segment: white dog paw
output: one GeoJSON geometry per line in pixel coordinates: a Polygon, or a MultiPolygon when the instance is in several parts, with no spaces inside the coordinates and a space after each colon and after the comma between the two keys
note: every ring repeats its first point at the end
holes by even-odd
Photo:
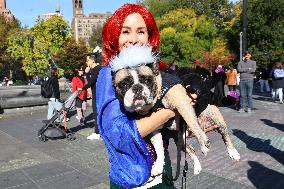
{"type": "Polygon", "coordinates": [[[234,148],[227,148],[230,158],[234,160],[239,161],[240,159],[240,155],[236,149],[234,148]]]}
{"type": "Polygon", "coordinates": [[[194,158],[194,163],[193,161],[194,166],[193,164],[194,168],[194,175],[196,175],[200,174],[200,173],[202,169],[201,165],[198,159],[196,158],[198,157],[194,158]]]}
{"type": "Polygon", "coordinates": [[[205,145],[201,145],[201,149],[202,153],[206,156],[209,151],[209,147],[208,149],[205,145]]]}
{"type": "Polygon", "coordinates": [[[156,176],[162,174],[163,170],[163,164],[159,163],[157,163],[157,160],[152,167],[151,174],[151,176],[156,176]]]}

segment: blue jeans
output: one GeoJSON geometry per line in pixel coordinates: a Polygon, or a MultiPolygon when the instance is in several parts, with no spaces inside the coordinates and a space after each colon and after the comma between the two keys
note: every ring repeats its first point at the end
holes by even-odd
{"type": "Polygon", "coordinates": [[[247,103],[247,107],[251,109],[253,108],[252,100],[253,84],[253,80],[240,80],[240,84],[239,82],[240,88],[240,109],[246,108],[245,103],[247,103]]]}

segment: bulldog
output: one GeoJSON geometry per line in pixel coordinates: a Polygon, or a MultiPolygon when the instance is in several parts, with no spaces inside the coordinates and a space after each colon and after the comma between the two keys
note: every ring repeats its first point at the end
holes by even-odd
{"type": "MultiPolygon", "coordinates": [[[[159,60],[158,55],[152,53],[152,48],[148,45],[141,46],[131,46],[123,50],[114,58],[110,62],[112,72],[113,82],[116,92],[118,98],[128,112],[140,115],[144,115],[153,110],[153,109],[158,103],[163,107],[179,112],[170,128],[171,129],[178,129],[178,125],[179,115],[186,121],[188,131],[194,134],[199,142],[201,147],[201,151],[206,155],[209,150],[210,143],[205,133],[199,125],[194,109],[191,104],[191,100],[188,96],[186,90],[175,76],[168,74],[159,71],[159,66],[158,64],[159,60]]],[[[154,147],[157,154],[157,158],[152,167],[151,176],[160,175],[163,171],[164,159],[164,153],[162,137],[161,133],[159,131],[152,133],[150,140],[154,147]]]]}

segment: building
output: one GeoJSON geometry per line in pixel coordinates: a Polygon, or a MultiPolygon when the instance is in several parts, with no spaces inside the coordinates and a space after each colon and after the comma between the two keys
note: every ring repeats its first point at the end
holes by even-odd
{"type": "Polygon", "coordinates": [[[91,13],[87,16],[84,15],[83,8],[83,0],[72,0],[73,2],[73,13],[72,26],[72,30],[75,40],[77,41],[80,39],[82,39],[88,43],[88,42],[90,38],[93,33],[94,29],[98,27],[102,27],[106,21],[111,15],[111,13],[91,13]]]}
{"type": "Polygon", "coordinates": [[[41,15],[41,19],[46,20],[47,20],[53,16],[56,16],[54,15],[63,17],[63,15],[60,11],[60,6],[59,5],[56,7],[56,11],[51,13],[46,13],[41,15]]]}
{"type": "Polygon", "coordinates": [[[6,4],[6,0],[0,0],[0,13],[2,16],[3,14],[5,18],[9,20],[10,19],[14,18],[14,16],[8,8],[7,10],[6,4]]]}

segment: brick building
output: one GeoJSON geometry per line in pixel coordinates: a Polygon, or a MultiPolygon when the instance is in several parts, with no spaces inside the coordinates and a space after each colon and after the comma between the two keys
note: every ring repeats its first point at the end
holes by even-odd
{"type": "Polygon", "coordinates": [[[99,26],[103,26],[106,21],[111,15],[112,14],[108,12],[106,13],[91,13],[87,16],[84,15],[83,8],[83,0],[72,0],[73,2],[73,13],[72,26],[72,30],[75,40],[77,41],[80,39],[82,39],[88,43],[88,41],[93,33],[94,28],[95,28],[99,26]]]}
{"type": "Polygon", "coordinates": [[[6,19],[10,19],[14,18],[14,17],[10,10],[8,8],[7,10],[6,4],[6,0],[0,0],[0,14],[5,16],[6,19]]]}

